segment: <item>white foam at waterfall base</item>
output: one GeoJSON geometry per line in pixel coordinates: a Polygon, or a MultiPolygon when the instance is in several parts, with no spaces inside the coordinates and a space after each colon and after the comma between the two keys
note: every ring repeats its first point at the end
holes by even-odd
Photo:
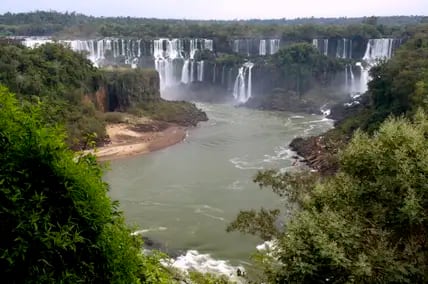
{"type": "Polygon", "coordinates": [[[165,227],[159,226],[161,227],[154,227],[146,229],[138,230],[131,233],[131,235],[135,236],[137,235],[141,235],[148,232],[159,231],[165,231],[168,229],[165,227]]]}
{"type": "Polygon", "coordinates": [[[327,104],[326,104],[322,106],[321,106],[320,110],[323,115],[324,116],[326,117],[330,115],[331,113],[331,109],[328,108],[327,104]]]}
{"type": "Polygon", "coordinates": [[[243,267],[233,266],[227,261],[223,260],[217,260],[213,258],[208,254],[202,254],[195,250],[189,250],[183,255],[179,256],[175,259],[163,261],[163,265],[167,267],[171,267],[179,270],[187,274],[190,271],[197,271],[203,273],[208,273],[220,276],[223,275],[227,277],[232,281],[239,283],[243,283],[242,279],[237,275],[238,269],[242,272],[245,271],[243,267]]]}
{"type": "Polygon", "coordinates": [[[261,244],[256,246],[256,249],[261,252],[269,252],[277,248],[277,244],[275,240],[271,240],[269,241],[265,241],[265,242],[261,244]]]}

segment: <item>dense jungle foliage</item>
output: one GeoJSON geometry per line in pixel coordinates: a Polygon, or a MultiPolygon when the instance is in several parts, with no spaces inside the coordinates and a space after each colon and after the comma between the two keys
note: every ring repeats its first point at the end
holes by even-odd
{"type": "Polygon", "coordinates": [[[107,196],[108,185],[102,180],[103,170],[97,163],[93,156],[78,156],[68,148],[64,141],[64,132],[60,128],[48,126],[44,123],[44,108],[40,105],[21,104],[6,88],[0,87],[0,151],[0,231],[0,267],[4,283],[171,283],[169,275],[160,265],[157,256],[142,256],[141,251],[141,241],[131,235],[130,229],[125,225],[122,214],[117,210],[118,204],[111,201],[107,196]]]}
{"type": "Polygon", "coordinates": [[[85,147],[88,142],[94,140],[102,140],[105,135],[105,128],[102,117],[89,97],[97,91],[102,84],[103,80],[102,73],[96,68],[82,55],[72,51],[68,48],[54,44],[47,44],[35,49],[29,49],[19,45],[7,44],[0,44],[0,83],[6,86],[26,103],[32,103],[42,102],[44,122],[51,125],[59,123],[64,124],[68,134],[68,144],[73,148],[85,147]]]}

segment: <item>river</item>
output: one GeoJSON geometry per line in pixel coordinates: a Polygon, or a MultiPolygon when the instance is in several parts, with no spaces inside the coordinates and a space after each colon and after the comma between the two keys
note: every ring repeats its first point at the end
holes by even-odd
{"type": "Polygon", "coordinates": [[[243,209],[271,208],[280,206],[281,200],[268,189],[261,190],[251,181],[258,170],[272,168],[285,170],[292,167],[294,153],[287,148],[293,137],[319,134],[332,127],[332,121],[325,119],[321,116],[280,112],[258,111],[221,104],[199,104],[198,106],[208,113],[209,121],[200,123],[198,127],[189,130],[185,141],[168,148],[142,156],[113,161],[109,164],[111,169],[104,178],[111,186],[110,195],[112,199],[120,201],[120,207],[124,212],[128,223],[143,231],[145,235],[162,243],[168,248],[181,251],[196,250],[200,253],[208,254],[217,259],[224,259],[235,265],[244,265],[248,263],[250,255],[262,241],[255,237],[225,231],[227,224],[243,209]]]}

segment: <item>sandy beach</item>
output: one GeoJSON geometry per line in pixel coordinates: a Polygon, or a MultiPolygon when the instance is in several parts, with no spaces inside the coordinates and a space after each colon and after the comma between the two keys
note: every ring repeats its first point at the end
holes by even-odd
{"type": "Polygon", "coordinates": [[[164,123],[156,123],[140,125],[127,124],[123,123],[119,123],[117,124],[109,124],[106,128],[107,133],[110,138],[110,143],[98,148],[94,153],[100,161],[110,160],[138,155],[149,153],[175,144],[183,140],[186,136],[186,127],[164,123]]]}

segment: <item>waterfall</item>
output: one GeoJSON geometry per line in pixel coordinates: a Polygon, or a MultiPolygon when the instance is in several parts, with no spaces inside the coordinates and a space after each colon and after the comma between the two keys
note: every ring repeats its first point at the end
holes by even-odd
{"type": "Polygon", "coordinates": [[[248,66],[248,83],[247,94],[246,101],[248,101],[248,100],[252,95],[252,69],[254,66],[253,62],[252,64],[251,62],[248,66]]]}
{"type": "Polygon", "coordinates": [[[183,43],[181,39],[171,39],[160,38],[162,39],[154,40],[153,45],[154,47],[153,54],[155,58],[155,67],[158,72],[160,76],[160,81],[161,89],[174,86],[179,84],[179,79],[182,80],[182,74],[177,75],[175,71],[177,68],[177,63],[183,61],[182,55],[183,51],[183,43]]]}
{"type": "Polygon", "coordinates": [[[233,93],[234,99],[239,102],[244,103],[245,103],[246,99],[245,80],[245,66],[244,68],[243,66],[239,68],[239,71],[237,77],[235,81],[233,93]]]}
{"type": "Polygon", "coordinates": [[[363,59],[366,63],[365,67],[361,62],[357,62],[356,66],[360,68],[360,75],[358,87],[354,87],[354,93],[364,93],[368,89],[367,85],[370,80],[369,73],[370,68],[377,64],[378,60],[385,59],[389,59],[392,57],[394,44],[394,39],[390,38],[382,38],[378,39],[370,39],[367,43],[366,50],[363,59]]]}
{"type": "Polygon", "coordinates": [[[182,83],[186,84],[190,83],[190,73],[189,75],[190,69],[189,71],[190,60],[188,59],[186,60],[185,60],[184,64],[183,64],[181,80],[182,83]]]}
{"type": "Polygon", "coordinates": [[[336,58],[341,58],[340,47],[341,42],[338,38],[336,46],[336,58]]]}
{"type": "Polygon", "coordinates": [[[141,40],[142,39],[138,40],[137,45],[138,45],[138,49],[137,54],[138,58],[140,58],[142,54],[141,53],[141,40]]]}
{"type": "Polygon", "coordinates": [[[360,74],[358,90],[359,93],[363,93],[367,91],[367,85],[369,81],[369,68],[364,68],[364,67],[361,62],[357,62],[356,65],[356,66],[360,68],[360,74]]]}
{"type": "Polygon", "coordinates": [[[194,78],[195,72],[195,67],[194,69],[195,63],[193,60],[191,60],[190,65],[191,66],[190,69],[190,82],[194,82],[195,80],[195,76],[194,78]]]}
{"type": "Polygon", "coordinates": [[[318,39],[313,39],[312,41],[312,45],[317,49],[319,49],[319,44],[318,39]]]}
{"type": "Polygon", "coordinates": [[[328,56],[328,50],[329,40],[327,39],[323,39],[322,44],[321,46],[320,43],[321,43],[319,39],[313,39],[312,42],[312,44],[318,51],[326,56],[328,56]]]}
{"type": "Polygon", "coordinates": [[[201,82],[204,80],[204,61],[201,61],[197,62],[197,80],[201,82]]]}
{"type": "Polygon", "coordinates": [[[195,56],[197,52],[205,49],[213,51],[213,41],[209,39],[189,39],[189,49],[187,54],[184,47],[184,39],[164,39],[153,40],[153,55],[155,59],[155,66],[160,75],[161,81],[161,88],[170,87],[177,85],[181,82],[186,84],[195,81],[195,72],[196,74],[196,80],[203,81],[204,77],[204,61],[195,62],[195,56]],[[190,66],[190,75],[189,72],[189,64],[190,66]],[[195,64],[196,66],[196,73],[195,70],[195,64]]]}
{"type": "Polygon", "coordinates": [[[259,56],[265,56],[266,54],[266,40],[260,40],[259,47],[259,56]]]}
{"type": "Polygon", "coordinates": [[[328,44],[329,40],[328,39],[324,39],[323,44],[324,42],[324,50],[323,54],[326,56],[328,56],[328,44]]]}
{"type": "Polygon", "coordinates": [[[239,53],[240,49],[239,51],[240,40],[236,39],[233,41],[233,50],[235,53],[239,53]]]}
{"type": "Polygon", "coordinates": [[[346,50],[347,52],[346,45],[347,41],[344,37],[343,40],[343,45],[342,58],[345,59],[347,58],[347,54],[346,50]]]}
{"type": "Polygon", "coordinates": [[[254,67],[254,63],[248,62],[243,65],[243,66],[239,68],[238,74],[236,78],[233,91],[233,95],[235,100],[240,103],[246,103],[252,95],[252,68],[254,67]]]}
{"type": "Polygon", "coordinates": [[[350,40],[345,38],[343,38],[337,40],[336,51],[336,58],[339,58],[346,59],[350,58],[350,54],[352,53],[352,46],[350,46],[350,40]]]}
{"type": "Polygon", "coordinates": [[[355,78],[353,71],[353,68],[351,64],[347,64],[345,67],[345,92],[349,93],[352,96],[350,97],[355,97],[357,94],[361,92],[361,89],[356,85],[355,78]]]}
{"type": "Polygon", "coordinates": [[[355,91],[355,79],[353,71],[352,65],[349,65],[350,76],[351,80],[350,85],[351,89],[350,87],[351,91],[351,96],[354,92],[355,94],[356,89],[355,91]]]}
{"type": "Polygon", "coordinates": [[[280,48],[280,39],[271,39],[270,42],[270,55],[272,55],[278,52],[280,48]]]}
{"type": "Polygon", "coordinates": [[[394,39],[390,38],[382,38],[380,39],[371,39],[368,41],[364,57],[363,58],[367,63],[371,65],[375,65],[378,60],[383,59],[390,59],[392,55],[393,51],[394,39]]]}

